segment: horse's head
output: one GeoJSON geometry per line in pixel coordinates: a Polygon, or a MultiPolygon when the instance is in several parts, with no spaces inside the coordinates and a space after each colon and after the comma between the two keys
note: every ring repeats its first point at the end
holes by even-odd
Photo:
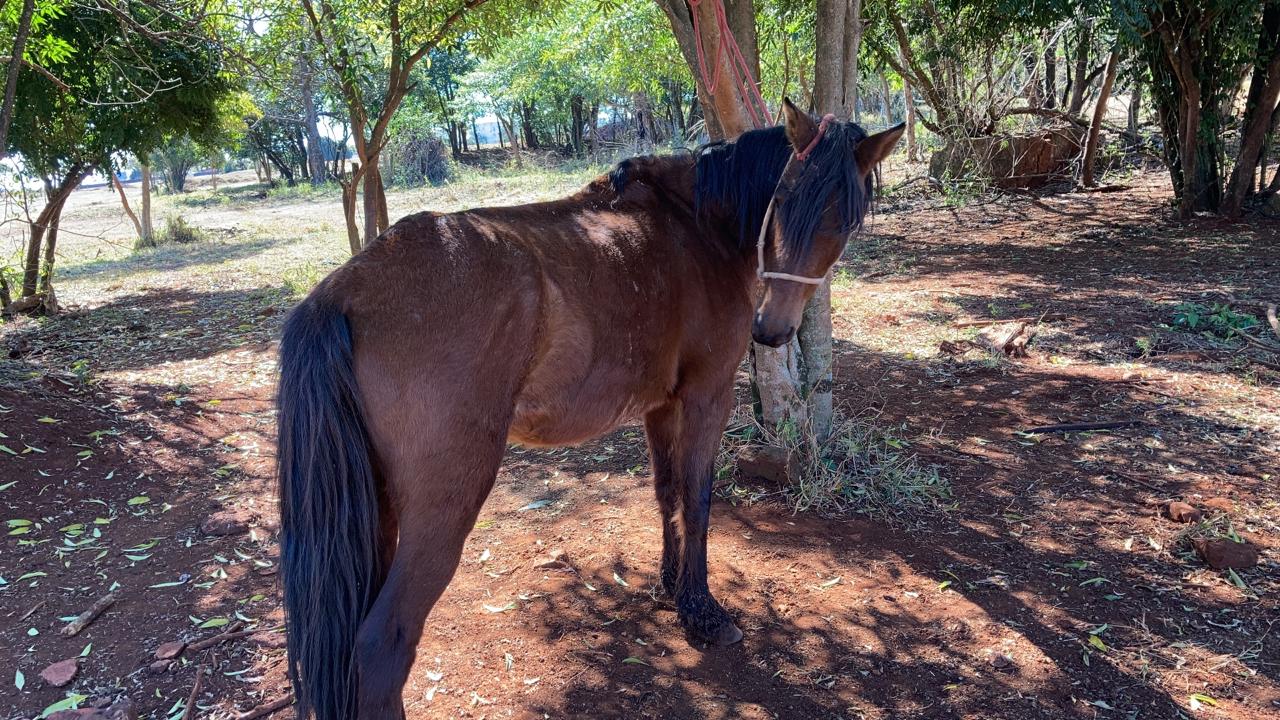
{"type": "Polygon", "coordinates": [[[868,137],[857,124],[840,122],[829,116],[820,123],[784,99],[785,134],[794,152],[784,168],[773,197],[773,210],[761,231],[758,270],[765,282],[764,294],[755,314],[752,335],[757,342],[775,347],[789,342],[799,326],[804,305],[841,254],[851,233],[860,226],[871,199],[870,171],[888,155],[904,130],[904,124],[868,137]]]}

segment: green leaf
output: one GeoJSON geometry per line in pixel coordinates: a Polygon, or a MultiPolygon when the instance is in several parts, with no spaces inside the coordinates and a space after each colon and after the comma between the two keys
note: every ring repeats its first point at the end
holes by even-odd
{"type": "Polygon", "coordinates": [[[150,502],[150,498],[146,496],[137,496],[127,500],[127,505],[134,506],[146,504],[150,502]]]}
{"type": "Polygon", "coordinates": [[[67,697],[45,708],[40,716],[41,719],[46,718],[55,713],[63,710],[76,709],[88,696],[74,693],[67,697]]]}
{"type": "Polygon", "coordinates": [[[638,664],[647,666],[651,667],[649,663],[638,657],[630,656],[622,660],[622,663],[627,664],[638,664]]]}
{"type": "Polygon", "coordinates": [[[214,628],[226,626],[229,622],[228,618],[214,618],[201,623],[198,627],[202,629],[214,628]]]}
{"type": "Polygon", "coordinates": [[[15,673],[15,678],[14,683],[16,688],[20,691],[24,689],[25,685],[25,677],[21,670],[17,670],[15,673]]]}
{"type": "Polygon", "coordinates": [[[1089,644],[1101,651],[1105,652],[1109,649],[1098,635],[1089,635],[1089,644]]]}
{"type": "Polygon", "coordinates": [[[83,658],[88,657],[92,650],[93,645],[89,642],[84,648],[80,654],[79,657],[83,658]]]}
{"type": "Polygon", "coordinates": [[[19,454],[6,445],[0,444],[0,452],[4,452],[16,456],[19,454]]]}

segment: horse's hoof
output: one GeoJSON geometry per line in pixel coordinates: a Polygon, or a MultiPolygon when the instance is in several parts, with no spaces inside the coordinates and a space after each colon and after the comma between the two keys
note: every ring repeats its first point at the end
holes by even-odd
{"type": "Polygon", "coordinates": [[[719,627],[716,632],[714,637],[708,639],[711,643],[717,646],[724,647],[730,646],[739,642],[743,639],[743,633],[733,622],[726,622],[719,627]]]}
{"type": "Polygon", "coordinates": [[[691,641],[700,641],[712,646],[727,647],[740,642],[744,637],[743,633],[732,621],[725,617],[717,624],[711,627],[703,626],[702,627],[686,625],[691,641]]]}

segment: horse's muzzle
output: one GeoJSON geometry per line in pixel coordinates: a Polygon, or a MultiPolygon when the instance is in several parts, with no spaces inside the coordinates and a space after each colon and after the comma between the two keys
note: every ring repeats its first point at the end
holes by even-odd
{"type": "Polygon", "coordinates": [[[755,342],[774,348],[787,344],[795,336],[795,326],[789,326],[783,331],[770,330],[762,327],[758,321],[753,327],[752,336],[755,342]]]}

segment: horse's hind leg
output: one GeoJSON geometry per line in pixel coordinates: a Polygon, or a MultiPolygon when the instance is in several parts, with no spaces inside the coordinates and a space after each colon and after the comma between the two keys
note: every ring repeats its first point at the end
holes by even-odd
{"type": "Polygon", "coordinates": [[[676,595],[680,561],[680,548],[678,520],[679,494],[676,478],[675,449],[679,433],[679,422],[680,416],[678,403],[670,403],[646,414],[644,422],[649,449],[655,492],[660,508],[663,536],[663,545],[660,576],[661,588],[666,595],[674,599],[676,595]]]}
{"type": "Polygon", "coordinates": [[[478,442],[476,438],[490,433],[458,422],[446,438],[424,438],[424,448],[413,457],[391,463],[389,478],[398,512],[399,539],[387,578],[370,612],[361,625],[356,641],[356,664],[359,675],[359,720],[392,720],[403,717],[402,692],[412,666],[425,619],[455,573],[467,537],[495,480],[506,437],[478,442]]]}

